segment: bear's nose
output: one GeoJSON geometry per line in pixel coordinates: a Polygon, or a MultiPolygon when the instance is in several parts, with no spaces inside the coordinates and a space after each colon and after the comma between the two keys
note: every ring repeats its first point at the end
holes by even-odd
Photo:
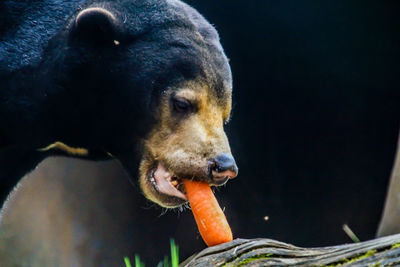
{"type": "Polygon", "coordinates": [[[234,159],[232,156],[226,154],[222,154],[211,160],[209,161],[210,171],[210,175],[214,182],[220,182],[224,183],[227,179],[231,179],[237,176],[238,172],[238,168],[234,159]]]}

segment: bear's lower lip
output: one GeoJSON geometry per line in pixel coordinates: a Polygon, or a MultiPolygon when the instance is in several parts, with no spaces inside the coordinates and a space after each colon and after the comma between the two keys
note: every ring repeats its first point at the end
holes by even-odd
{"type": "Polygon", "coordinates": [[[150,180],[153,186],[158,193],[171,197],[178,198],[182,200],[187,201],[187,196],[186,198],[185,192],[182,181],[171,173],[162,163],[158,162],[155,167],[150,173],[150,180]]]}

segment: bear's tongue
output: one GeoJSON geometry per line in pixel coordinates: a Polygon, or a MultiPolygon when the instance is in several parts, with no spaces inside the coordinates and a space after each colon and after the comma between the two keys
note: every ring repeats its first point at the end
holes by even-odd
{"type": "Polygon", "coordinates": [[[154,177],[158,191],[162,193],[184,199],[186,200],[188,198],[171,183],[173,175],[160,163],[159,162],[156,169],[154,172],[154,177]]]}

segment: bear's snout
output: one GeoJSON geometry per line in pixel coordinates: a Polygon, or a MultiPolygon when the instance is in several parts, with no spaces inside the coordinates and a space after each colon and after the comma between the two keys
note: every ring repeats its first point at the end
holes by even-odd
{"type": "Polygon", "coordinates": [[[238,168],[236,163],[233,157],[230,155],[224,153],[210,160],[209,161],[210,178],[212,179],[213,183],[215,183],[218,185],[223,184],[228,181],[226,180],[232,179],[236,177],[238,173],[238,168]]]}

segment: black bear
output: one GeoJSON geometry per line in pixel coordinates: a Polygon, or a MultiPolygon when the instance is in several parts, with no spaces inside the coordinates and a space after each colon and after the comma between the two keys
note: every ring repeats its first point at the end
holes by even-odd
{"type": "Polygon", "coordinates": [[[72,0],[13,1],[0,2],[0,196],[2,202],[22,176],[31,170],[46,157],[53,155],[64,155],[96,160],[119,159],[132,178],[139,176],[140,185],[146,197],[164,207],[175,207],[187,202],[181,182],[183,178],[205,181],[218,187],[237,175],[238,169],[232,156],[223,125],[229,120],[231,108],[232,82],[230,67],[220,43],[216,30],[194,9],[178,0],[126,0],[110,1],[72,0]]]}

